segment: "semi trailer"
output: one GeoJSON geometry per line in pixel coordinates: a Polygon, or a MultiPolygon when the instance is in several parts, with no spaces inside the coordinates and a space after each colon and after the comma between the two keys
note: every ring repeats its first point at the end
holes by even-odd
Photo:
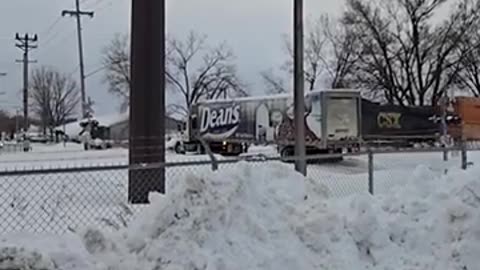
{"type": "MultiPolygon", "coordinates": [[[[247,97],[234,99],[203,101],[194,105],[191,112],[184,136],[176,145],[176,152],[204,152],[202,141],[208,145],[214,153],[225,155],[238,155],[246,151],[251,144],[276,144],[280,153],[283,157],[293,156],[296,137],[295,132],[293,95],[280,94],[261,97],[247,97]]],[[[351,90],[325,90],[321,91],[311,91],[305,95],[305,112],[304,121],[306,148],[308,154],[335,153],[358,150],[362,141],[361,130],[361,97],[359,91],[351,90]]]]}

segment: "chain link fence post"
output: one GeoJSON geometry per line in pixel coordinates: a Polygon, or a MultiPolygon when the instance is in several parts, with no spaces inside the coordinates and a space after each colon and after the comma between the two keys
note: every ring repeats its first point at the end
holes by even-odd
{"type": "Polygon", "coordinates": [[[461,145],[461,166],[462,170],[466,170],[468,167],[468,161],[467,148],[467,144],[465,140],[462,140],[461,145]]]}
{"type": "Polygon", "coordinates": [[[200,136],[196,136],[197,139],[205,150],[205,151],[208,155],[211,161],[212,167],[212,171],[217,171],[218,169],[218,161],[217,159],[211,150],[211,149],[208,143],[200,136]]]}
{"type": "Polygon", "coordinates": [[[370,194],[373,195],[374,195],[374,155],[372,150],[370,149],[368,149],[368,189],[370,194]]]}

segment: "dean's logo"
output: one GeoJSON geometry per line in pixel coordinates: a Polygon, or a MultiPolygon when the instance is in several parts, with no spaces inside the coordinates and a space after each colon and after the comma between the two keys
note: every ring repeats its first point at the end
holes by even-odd
{"type": "Polygon", "coordinates": [[[200,132],[203,136],[208,137],[223,138],[227,138],[234,134],[237,129],[240,122],[240,105],[230,105],[232,106],[220,107],[221,108],[203,107],[201,110],[201,117],[200,132]]]}
{"type": "Polygon", "coordinates": [[[401,113],[388,112],[382,112],[378,114],[377,119],[377,123],[379,128],[397,129],[401,129],[400,118],[401,120],[401,113]]]}

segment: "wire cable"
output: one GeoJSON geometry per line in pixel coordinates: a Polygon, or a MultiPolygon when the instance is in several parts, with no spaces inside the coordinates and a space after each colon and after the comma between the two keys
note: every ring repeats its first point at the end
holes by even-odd
{"type": "Polygon", "coordinates": [[[58,22],[59,24],[62,18],[60,15],[48,28],[47,26],[47,29],[41,32],[40,32],[39,36],[41,37],[44,36],[48,36],[49,33],[54,29],[57,24],[58,26],[58,22]]]}

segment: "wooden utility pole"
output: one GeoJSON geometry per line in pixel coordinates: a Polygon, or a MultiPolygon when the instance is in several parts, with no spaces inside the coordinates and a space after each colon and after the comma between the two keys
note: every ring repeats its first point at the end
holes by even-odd
{"type": "Polygon", "coordinates": [[[75,0],[76,4],[76,10],[66,10],[62,11],[62,16],[69,15],[76,18],[77,26],[78,43],[79,55],[80,80],[81,92],[81,107],[82,117],[84,118],[88,117],[88,107],[86,94],[85,75],[84,65],[83,46],[82,34],[81,19],[82,16],[88,16],[92,18],[94,16],[94,12],[81,11],[80,6],[80,0],[75,0]]]}
{"type": "Polygon", "coordinates": [[[132,89],[130,93],[129,148],[129,160],[130,168],[129,175],[128,196],[129,202],[142,204],[149,203],[148,196],[150,192],[165,193],[165,170],[164,166],[165,158],[165,58],[165,0],[132,0],[131,69],[132,89]]]}
{"type": "Polygon", "coordinates": [[[294,94],[295,128],[296,133],[295,148],[295,154],[296,158],[295,163],[295,170],[306,176],[306,160],[305,137],[305,117],[304,119],[305,111],[304,88],[304,53],[303,30],[303,0],[294,0],[294,94]]]}
{"type": "Polygon", "coordinates": [[[23,63],[23,102],[24,116],[23,126],[24,132],[23,136],[24,142],[24,151],[28,152],[30,147],[29,146],[28,138],[27,134],[29,126],[28,103],[28,86],[29,78],[28,80],[29,70],[29,63],[34,63],[37,61],[29,61],[29,54],[30,50],[35,49],[38,47],[35,43],[39,40],[36,34],[31,36],[27,33],[22,37],[17,33],[15,37],[16,42],[16,47],[20,48],[23,52],[23,60],[16,60],[23,63]]]}
{"type": "MultiPolygon", "coordinates": [[[[3,77],[7,76],[7,73],[3,72],[0,72],[0,77],[3,77]]],[[[5,94],[5,92],[0,92],[0,96],[5,94]]]]}

